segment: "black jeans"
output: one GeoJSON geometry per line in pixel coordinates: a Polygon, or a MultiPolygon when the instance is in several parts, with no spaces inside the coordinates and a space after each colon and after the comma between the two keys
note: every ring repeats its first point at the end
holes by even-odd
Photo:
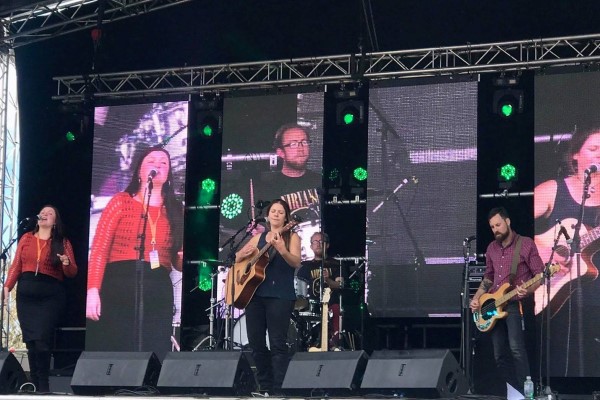
{"type": "Polygon", "coordinates": [[[516,390],[522,390],[523,384],[527,376],[531,376],[525,340],[524,325],[518,302],[509,302],[503,310],[509,313],[506,318],[498,321],[496,325],[491,332],[491,338],[493,345],[494,355],[498,371],[506,382],[510,383],[516,390]]]}
{"type": "Polygon", "coordinates": [[[287,342],[287,335],[294,304],[294,300],[284,300],[277,298],[270,298],[254,296],[245,310],[248,338],[257,370],[257,379],[261,390],[267,390],[280,389],[282,385],[289,362],[289,350],[287,342]],[[266,343],[266,334],[268,330],[270,351],[266,343]]]}

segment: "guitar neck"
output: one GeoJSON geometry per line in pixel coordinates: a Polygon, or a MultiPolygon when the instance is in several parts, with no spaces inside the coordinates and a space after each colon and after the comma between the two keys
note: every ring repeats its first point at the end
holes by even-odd
{"type": "Polygon", "coordinates": [[[327,303],[323,303],[322,308],[322,321],[321,344],[321,351],[328,351],[328,313],[328,305],[327,303]]]}
{"type": "MultiPolygon", "coordinates": [[[[496,306],[500,306],[507,302],[517,295],[517,291],[516,288],[515,288],[504,295],[497,300],[496,301],[496,306]]],[[[536,275],[531,279],[521,285],[522,287],[526,289],[528,288],[539,281],[539,280],[543,279],[544,274],[543,272],[536,275]]]]}

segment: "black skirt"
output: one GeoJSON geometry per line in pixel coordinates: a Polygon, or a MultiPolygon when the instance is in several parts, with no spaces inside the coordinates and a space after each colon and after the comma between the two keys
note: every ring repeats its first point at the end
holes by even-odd
{"type": "Polygon", "coordinates": [[[55,331],[59,323],[63,317],[66,303],[66,296],[64,287],[61,281],[47,275],[30,272],[26,272],[21,275],[18,282],[16,299],[17,301],[17,313],[22,332],[23,342],[40,341],[44,342],[49,348],[53,348],[55,331]]]}
{"type": "Polygon", "coordinates": [[[172,321],[174,313],[173,296],[173,286],[167,269],[162,267],[151,270],[149,262],[131,261],[123,261],[108,264],[105,271],[100,297],[101,301],[101,315],[99,321],[88,320],[86,326],[86,350],[97,351],[152,351],[162,360],[171,347],[172,321]]]}

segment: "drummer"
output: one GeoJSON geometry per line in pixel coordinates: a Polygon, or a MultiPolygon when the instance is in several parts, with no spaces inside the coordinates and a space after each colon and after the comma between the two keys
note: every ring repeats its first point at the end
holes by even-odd
{"type": "Polygon", "coordinates": [[[309,290],[309,296],[320,300],[320,274],[321,266],[323,266],[323,279],[326,286],[332,289],[329,305],[330,314],[333,320],[329,323],[329,348],[337,348],[340,344],[340,337],[339,333],[340,323],[340,315],[339,292],[343,283],[343,278],[340,269],[340,265],[332,258],[327,258],[327,250],[329,246],[329,238],[326,233],[316,232],[311,236],[310,243],[311,249],[314,253],[314,258],[311,260],[303,261],[301,267],[298,271],[298,278],[308,282],[309,290]]]}

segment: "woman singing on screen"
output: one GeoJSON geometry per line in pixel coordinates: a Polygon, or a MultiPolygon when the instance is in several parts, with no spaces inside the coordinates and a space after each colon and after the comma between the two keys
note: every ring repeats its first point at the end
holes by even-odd
{"type": "Polygon", "coordinates": [[[117,194],[109,201],[100,218],[90,251],[86,315],[91,322],[87,323],[86,349],[110,351],[154,351],[161,359],[169,349],[174,306],[172,284],[169,274],[173,267],[180,271],[182,267],[182,227],[183,211],[182,204],[176,199],[173,187],[173,176],[169,154],[163,147],[154,147],[143,152],[134,167],[131,181],[125,191],[117,194]]]}

